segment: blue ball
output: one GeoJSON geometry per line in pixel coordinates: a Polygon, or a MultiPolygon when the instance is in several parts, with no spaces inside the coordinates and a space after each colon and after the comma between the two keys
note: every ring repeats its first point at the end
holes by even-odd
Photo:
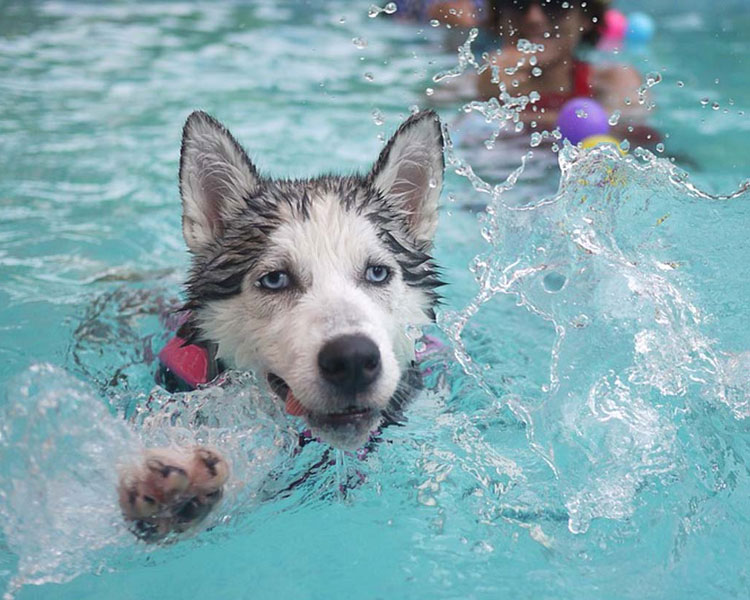
{"type": "Polygon", "coordinates": [[[626,41],[632,44],[637,45],[645,44],[651,40],[655,32],[656,28],[654,20],[647,14],[640,12],[635,12],[628,16],[628,26],[626,34],[626,41]]]}

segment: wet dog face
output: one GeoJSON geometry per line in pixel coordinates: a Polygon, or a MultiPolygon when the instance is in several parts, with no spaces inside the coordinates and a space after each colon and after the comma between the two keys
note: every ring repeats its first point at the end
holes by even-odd
{"type": "Polygon", "coordinates": [[[408,328],[431,320],[439,281],[429,253],[437,219],[437,205],[443,175],[442,136],[436,116],[430,112],[413,115],[396,132],[367,177],[327,177],[298,181],[279,181],[262,178],[229,132],[205,113],[192,113],[184,129],[180,174],[184,236],[194,258],[187,291],[195,325],[203,339],[218,344],[218,356],[229,365],[265,375],[289,413],[303,417],[316,433],[333,445],[351,449],[364,443],[398,393],[413,355],[414,340],[408,334],[408,328]]]}

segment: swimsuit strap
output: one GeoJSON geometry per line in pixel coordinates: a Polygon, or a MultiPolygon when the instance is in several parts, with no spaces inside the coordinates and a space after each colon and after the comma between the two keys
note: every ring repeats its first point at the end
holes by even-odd
{"type": "Polygon", "coordinates": [[[593,97],[593,88],[592,81],[594,70],[591,64],[584,61],[575,60],[573,63],[573,90],[570,97],[593,97]]]}
{"type": "Polygon", "coordinates": [[[586,97],[590,98],[594,96],[592,81],[594,69],[591,64],[584,61],[574,60],[572,67],[572,87],[571,91],[567,93],[555,92],[548,92],[540,94],[540,98],[535,104],[538,108],[551,109],[559,109],[569,100],[575,97],[586,97]]]}

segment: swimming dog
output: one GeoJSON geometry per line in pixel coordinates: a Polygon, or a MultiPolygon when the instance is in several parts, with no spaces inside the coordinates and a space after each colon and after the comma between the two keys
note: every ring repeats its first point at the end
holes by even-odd
{"type": "MultiPolygon", "coordinates": [[[[228,130],[206,112],[192,112],[183,129],[179,178],[183,234],[193,262],[186,286],[186,321],[180,331],[181,346],[194,345],[207,349],[213,363],[240,370],[251,370],[264,378],[290,414],[301,417],[318,438],[343,450],[360,447],[383,421],[396,418],[413,388],[415,340],[409,329],[433,321],[440,277],[431,255],[444,169],[442,129],[436,113],[426,111],[411,115],[392,136],[368,174],[349,176],[326,175],[306,180],[280,180],[263,177],[228,130]]],[[[135,524],[142,537],[152,538],[188,528],[207,514],[219,499],[230,468],[216,449],[198,447],[182,452],[163,449],[148,450],[141,463],[120,473],[119,500],[125,518],[135,524]]]]}

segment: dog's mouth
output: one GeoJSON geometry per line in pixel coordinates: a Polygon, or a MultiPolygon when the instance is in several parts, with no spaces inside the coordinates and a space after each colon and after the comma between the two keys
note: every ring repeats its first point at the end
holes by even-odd
{"type": "Polygon", "coordinates": [[[290,387],[282,378],[273,373],[269,373],[267,379],[272,391],[284,402],[286,412],[293,416],[303,417],[312,425],[329,428],[337,428],[371,421],[375,415],[375,411],[371,408],[352,405],[340,411],[332,412],[314,412],[303,406],[295,396],[290,387]]]}

